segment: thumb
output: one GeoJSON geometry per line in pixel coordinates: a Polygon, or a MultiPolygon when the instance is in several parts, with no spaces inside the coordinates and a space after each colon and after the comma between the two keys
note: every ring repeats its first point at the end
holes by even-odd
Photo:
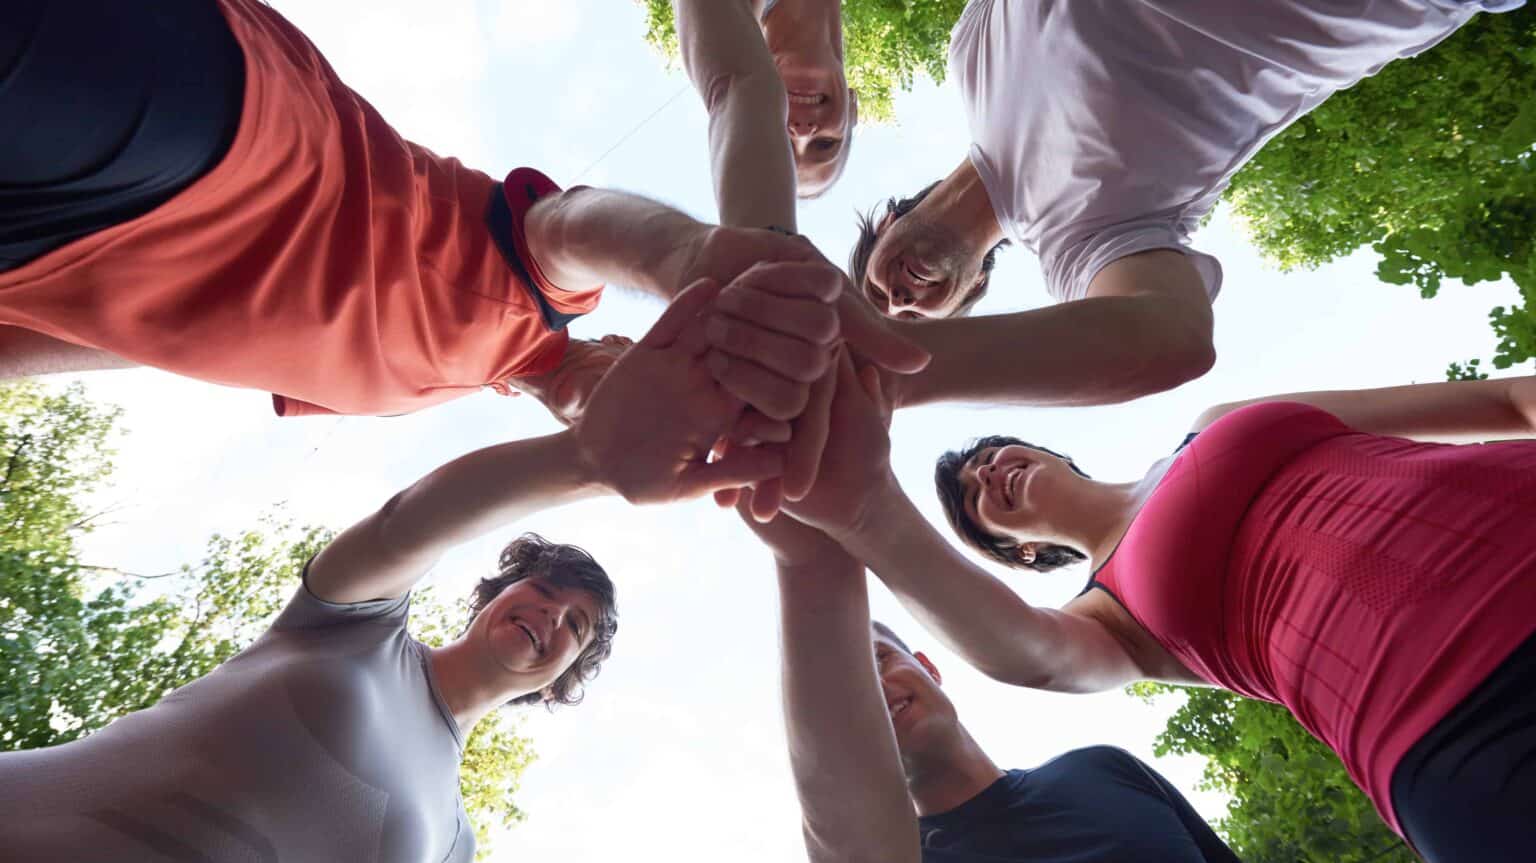
{"type": "Polygon", "coordinates": [[[703,308],[713,301],[721,286],[715,281],[701,278],[676,296],[638,344],[650,348],[668,348],[698,315],[703,308]]]}
{"type": "Polygon", "coordinates": [[[680,498],[691,498],[709,492],[742,487],[779,476],[783,469],[783,459],[780,454],[758,447],[730,449],[723,457],[713,462],[692,461],[678,476],[677,485],[680,498]]]}
{"type": "Polygon", "coordinates": [[[841,333],[846,344],[862,357],[882,367],[898,373],[913,373],[924,369],[931,358],[926,350],[899,333],[890,321],[881,316],[862,299],[850,291],[844,291],[838,302],[841,333]]]}

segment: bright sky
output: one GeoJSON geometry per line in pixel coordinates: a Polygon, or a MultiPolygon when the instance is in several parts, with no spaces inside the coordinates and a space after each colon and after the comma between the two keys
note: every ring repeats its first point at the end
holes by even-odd
{"type": "MultiPolygon", "coordinates": [[[[548,512],[459,550],[433,576],[446,592],[459,593],[492,568],[499,545],[524,528],[589,548],[619,584],[622,622],[615,653],[581,707],[524,719],[540,755],[517,798],[530,820],[499,840],[498,860],[553,854],[570,863],[617,859],[779,861],[803,856],[777,701],[776,599],[769,558],[740,524],[708,503],[636,510],[615,499],[548,512]]],[[[523,164],[541,168],[558,182],[613,186],[662,199],[704,220],[715,217],[705,155],[705,115],[680,72],[668,69],[644,43],[640,7],[621,0],[375,0],[366,10],[322,0],[273,0],[317,43],[344,78],[408,137],[496,175],[523,164]],[[658,113],[594,168],[592,164],[654,112],[658,113]]],[[[1221,211],[1196,240],[1225,264],[1225,289],[1216,306],[1219,361],[1213,373],[1172,393],[1113,408],[1063,410],[926,408],[900,414],[893,429],[894,463],[905,488],[933,519],[939,517],[930,479],[934,456],[974,435],[1007,431],[1069,453],[1098,478],[1130,479],[1172,448],[1200,409],[1221,401],[1287,391],[1376,386],[1441,379],[1446,362],[1491,354],[1487,309],[1516,299],[1512,285],[1451,286],[1433,303],[1375,280],[1369,253],[1314,272],[1282,275],[1264,266],[1221,211]]],[[[297,521],[343,528],[434,467],[473,448],[558,428],[535,402],[485,393],[405,418],[277,419],[263,393],[219,388],[153,370],[87,375],[91,395],[127,408],[116,485],[106,499],[120,507],[115,521],[87,541],[87,561],[154,573],[197,560],[210,533],[239,531],[280,501],[297,521]]],[[[1152,758],[1151,743],[1171,707],[1151,707],[1117,692],[1088,696],[1043,694],[987,681],[938,646],[875,583],[874,611],[937,662],[964,721],[1001,766],[1028,767],[1082,744],[1113,743],[1152,761],[1212,819],[1223,810],[1219,796],[1196,792],[1198,761],[1152,758]]],[[[803,208],[801,227],[833,260],[843,262],[854,235],[852,213],[945,175],[967,151],[964,117],[952,88],[925,83],[896,103],[899,126],[861,129],[852,162],[835,190],[803,208]]],[[[1046,300],[1033,255],[1016,248],[1003,254],[982,313],[1033,306],[1046,300]]],[[[614,289],[575,334],[643,333],[660,307],[614,289]]],[[[1009,579],[1031,602],[1059,605],[1082,587],[1085,571],[1009,579]]]]}

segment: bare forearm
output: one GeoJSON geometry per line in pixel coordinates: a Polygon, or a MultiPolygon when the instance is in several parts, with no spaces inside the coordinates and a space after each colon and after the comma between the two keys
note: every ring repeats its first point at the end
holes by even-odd
{"type": "Polygon", "coordinates": [[[978,567],[934,529],[892,480],[877,492],[863,526],[839,537],[851,553],[868,565],[925,627],[975,668],[996,679],[1015,685],[1060,691],[1098,691],[1139,677],[1128,657],[1112,639],[1061,611],[1031,607],[1003,582],[978,567]]]}
{"type": "Polygon", "coordinates": [[[668,299],[686,286],[676,284],[687,258],[689,244],[697,241],[709,228],[674,208],[647,198],[613,190],[587,188],[565,192],[539,202],[529,212],[526,224],[529,252],[549,280],[564,290],[581,290],[596,284],[617,283],[668,299]]]}
{"type": "Polygon", "coordinates": [[[759,29],[752,5],[744,0],[677,0],[675,7],[678,33],[684,65],[710,115],[709,140],[712,173],[721,224],[734,227],[778,227],[795,230],[795,179],[793,157],[787,133],[787,98],[776,68],[759,29]]]}
{"type": "Polygon", "coordinates": [[[907,796],[896,745],[879,683],[872,650],[867,594],[862,565],[840,551],[821,562],[799,567],[779,566],[783,656],[783,692],[790,758],[800,800],[809,859],[813,861],[916,861],[920,858],[916,819],[907,796]]]}
{"type": "Polygon", "coordinates": [[[1214,361],[1209,308],[1171,309],[1163,296],[1096,297],[1013,314],[909,323],[903,332],[929,351],[934,359],[924,371],[901,379],[901,406],[938,402],[996,403],[1049,406],[1080,406],[1117,403],[1166,390],[1204,374],[1214,361]]]}
{"type": "Polygon", "coordinates": [[[408,590],[448,549],[540,510],[598,494],[602,490],[580,458],[570,431],[480,449],[443,465],[392,498],[383,507],[340,534],[312,563],[310,585],[320,597],[341,603],[399,595],[408,590]]]}
{"type": "Polygon", "coordinates": [[[0,380],[30,376],[135,367],[137,364],[105,351],[78,345],[20,327],[0,325],[0,380]]]}

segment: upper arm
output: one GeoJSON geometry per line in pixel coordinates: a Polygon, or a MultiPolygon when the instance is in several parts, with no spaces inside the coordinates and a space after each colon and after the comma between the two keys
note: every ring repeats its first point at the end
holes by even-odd
{"type": "Polygon", "coordinates": [[[1262,402],[1285,401],[1304,403],[1329,412],[1351,428],[1367,433],[1430,440],[1478,440],[1530,436],[1536,432],[1536,377],[1415,384],[1375,389],[1297,392],[1228,403],[1208,408],[1196,420],[1192,431],[1201,431],[1225,415],[1241,407],[1262,402]]]}
{"type": "Polygon", "coordinates": [[[1213,324],[1210,296],[1204,279],[1188,254],[1173,249],[1159,248],[1120,257],[1101,268],[1088,284],[1086,297],[1136,297],[1148,300],[1152,308],[1164,314],[1164,323],[1172,325],[1176,332],[1196,342],[1210,344],[1213,324]]]}
{"type": "Polygon", "coordinates": [[[1058,612],[1058,625],[1064,633],[1071,632],[1070,640],[1081,654],[1071,659],[1082,668],[1077,673],[1083,691],[1097,691],[1119,687],[1138,680],[1150,679],[1173,683],[1198,684],[1203,682],[1167,651],[1106,590],[1090,590],[1071,601],[1058,612]]]}
{"type": "Polygon", "coordinates": [[[435,563],[438,555],[435,548],[412,550],[399,543],[390,527],[390,520],[405,492],[394,497],[381,508],[337,535],[309,564],[307,585],[316,598],[335,603],[352,603],[403,596],[435,563]]]}

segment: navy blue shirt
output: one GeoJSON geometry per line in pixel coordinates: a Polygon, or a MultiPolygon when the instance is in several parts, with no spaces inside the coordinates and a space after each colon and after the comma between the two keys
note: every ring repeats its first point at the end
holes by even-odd
{"type": "Polygon", "coordinates": [[[1012,770],[957,809],[919,819],[924,863],[1122,863],[1126,861],[1155,861],[1159,863],[1238,863],[1238,858],[1171,784],[1155,771],[1125,751],[1113,747],[1099,746],[1072,751],[1031,770],[1012,770]]]}

